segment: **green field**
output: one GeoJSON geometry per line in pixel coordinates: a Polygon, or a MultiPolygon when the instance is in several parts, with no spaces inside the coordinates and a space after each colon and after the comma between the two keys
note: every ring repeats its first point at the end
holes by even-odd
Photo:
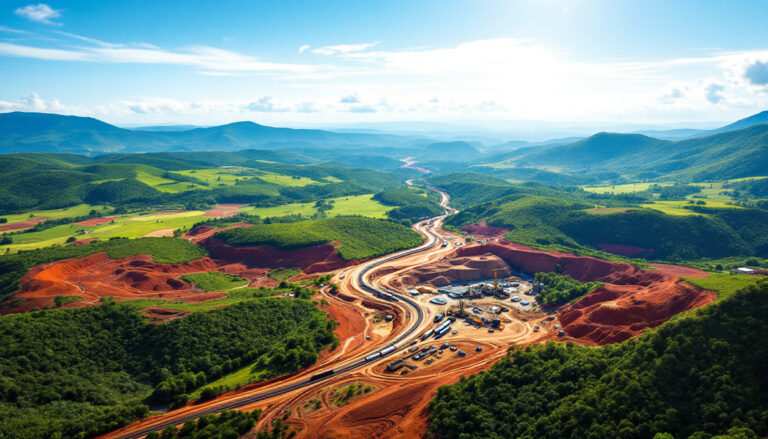
{"type": "Polygon", "coordinates": [[[302,270],[290,269],[278,269],[280,270],[275,270],[268,273],[268,276],[273,279],[279,281],[283,281],[300,274],[302,270]]]}
{"type": "Polygon", "coordinates": [[[209,383],[198,389],[190,395],[190,399],[196,399],[200,398],[202,391],[208,388],[215,389],[222,388],[234,390],[248,384],[260,381],[272,375],[272,371],[264,367],[259,367],[256,361],[209,383]]]}
{"type": "Polygon", "coordinates": [[[618,194],[647,191],[652,185],[667,186],[673,185],[675,183],[669,182],[654,183],[646,182],[639,183],[631,183],[619,185],[603,186],[598,186],[582,187],[586,191],[602,194],[607,193],[613,193],[618,194]]]}
{"type": "Polygon", "coordinates": [[[366,194],[365,195],[342,197],[329,199],[333,202],[333,208],[326,213],[330,216],[339,215],[359,215],[376,218],[386,218],[386,212],[392,208],[384,205],[373,199],[374,194],[366,194]]]}
{"type": "Polygon", "coordinates": [[[339,254],[346,260],[372,257],[419,245],[422,241],[421,235],[404,226],[390,222],[360,217],[337,217],[325,219],[310,220],[288,223],[260,224],[248,227],[227,230],[217,233],[215,237],[232,246],[247,246],[270,245],[282,250],[290,250],[318,245],[336,241],[340,242],[339,254]]]}
{"type": "Polygon", "coordinates": [[[225,291],[248,285],[249,282],[245,279],[240,278],[239,276],[227,274],[216,271],[210,271],[212,272],[196,273],[187,274],[180,277],[183,280],[193,283],[196,287],[209,292],[216,291],[225,291]]]}
{"type": "Polygon", "coordinates": [[[718,301],[729,297],[737,291],[741,290],[749,286],[757,285],[763,277],[759,276],[718,273],[712,273],[709,277],[703,278],[683,278],[685,281],[704,289],[718,292],[718,301]]]}
{"type": "MultiPolygon", "coordinates": [[[[325,213],[329,216],[348,215],[359,215],[377,218],[386,218],[386,213],[392,207],[385,206],[373,199],[374,194],[365,194],[361,195],[331,198],[326,201],[333,204],[333,208],[325,213]]],[[[263,218],[284,216],[287,215],[301,215],[309,217],[318,212],[315,203],[292,203],[278,206],[266,207],[259,207],[247,206],[240,209],[241,212],[251,215],[257,215],[263,218]]]]}
{"type": "Polygon", "coordinates": [[[190,211],[167,215],[158,215],[154,214],[133,216],[125,216],[117,218],[109,223],[92,226],[81,226],[73,224],[60,225],[37,232],[23,233],[13,235],[13,244],[0,247],[3,252],[8,248],[12,252],[46,247],[55,244],[64,244],[69,236],[77,239],[96,238],[104,240],[114,237],[139,238],[157,230],[185,228],[205,219],[202,211],[190,211]]]}
{"type": "Polygon", "coordinates": [[[233,167],[223,167],[212,169],[202,169],[178,171],[179,174],[193,177],[209,184],[209,188],[219,186],[232,186],[238,181],[250,179],[250,178],[257,177],[267,182],[282,186],[302,187],[311,184],[321,183],[305,177],[295,177],[271,172],[256,170],[251,168],[233,167]]]}
{"type": "Polygon", "coordinates": [[[6,218],[8,223],[11,223],[25,221],[31,218],[37,218],[44,217],[54,219],[83,216],[88,215],[91,210],[96,210],[100,212],[108,212],[112,210],[110,207],[101,205],[80,204],[75,206],[61,209],[45,210],[36,210],[20,214],[0,215],[0,218],[6,218]]]}

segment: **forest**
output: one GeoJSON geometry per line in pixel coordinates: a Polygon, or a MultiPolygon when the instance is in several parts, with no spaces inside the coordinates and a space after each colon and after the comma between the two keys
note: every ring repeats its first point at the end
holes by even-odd
{"type": "Polygon", "coordinates": [[[224,374],[257,360],[273,375],[290,372],[315,363],[319,351],[336,340],[332,331],[336,324],[309,299],[258,298],[221,308],[193,313],[186,317],[160,325],[148,323],[144,315],[129,305],[110,302],[95,307],[49,310],[5,316],[0,319],[0,434],[9,437],[37,438],[66,437],[82,438],[116,428],[148,413],[150,405],[180,405],[187,401],[185,394],[224,374]]]}

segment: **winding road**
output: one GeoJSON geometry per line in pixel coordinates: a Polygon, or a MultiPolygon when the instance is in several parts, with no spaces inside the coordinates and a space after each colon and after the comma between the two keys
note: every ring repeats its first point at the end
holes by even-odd
{"type": "Polygon", "coordinates": [[[391,291],[384,292],[373,285],[368,278],[373,269],[379,268],[398,260],[420,253],[431,252],[440,249],[441,237],[436,232],[445,216],[458,212],[449,206],[450,199],[447,194],[433,187],[428,188],[441,194],[441,206],[446,209],[446,214],[421,221],[415,225],[413,229],[425,236],[425,242],[418,247],[403,251],[367,262],[351,269],[350,273],[357,272],[355,282],[347,282],[351,288],[356,288],[376,296],[387,293],[397,298],[397,304],[404,304],[409,311],[405,314],[413,313],[416,318],[407,318],[409,324],[405,329],[382,341],[373,349],[350,360],[340,361],[333,359],[324,364],[312,367],[311,371],[318,373],[332,369],[333,373],[318,378],[306,373],[295,374],[281,380],[276,380],[276,384],[270,388],[258,388],[245,392],[220,398],[204,403],[189,406],[157,416],[149,417],[116,431],[107,434],[101,437],[126,439],[141,438],[153,431],[159,431],[169,425],[178,425],[204,415],[247,406],[257,402],[288,393],[307,387],[315,386],[329,379],[344,375],[371,363],[365,358],[393,344],[400,349],[416,337],[424,319],[424,312],[419,304],[407,297],[391,291]]]}

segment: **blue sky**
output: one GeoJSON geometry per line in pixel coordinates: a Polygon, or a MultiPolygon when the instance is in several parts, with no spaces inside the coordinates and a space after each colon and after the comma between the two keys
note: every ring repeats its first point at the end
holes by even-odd
{"type": "Polygon", "coordinates": [[[555,122],[628,122],[664,124],[730,121],[768,108],[768,1],[577,1],[555,0],[498,1],[216,1],[50,1],[45,3],[5,0],[0,5],[0,111],[41,111],[94,116],[113,123],[181,123],[210,124],[244,120],[286,125],[335,124],[390,121],[440,121],[444,122],[537,120],[555,122]]]}

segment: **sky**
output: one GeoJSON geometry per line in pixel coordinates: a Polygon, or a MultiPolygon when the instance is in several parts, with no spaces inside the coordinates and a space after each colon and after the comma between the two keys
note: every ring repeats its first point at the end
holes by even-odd
{"type": "Polygon", "coordinates": [[[284,126],[348,125],[394,121],[423,121],[460,124],[482,123],[500,125],[538,121],[546,123],[626,123],[697,127],[731,121],[768,109],[768,1],[680,1],[574,0],[376,1],[136,0],[4,1],[0,2],[0,111],[34,111],[91,116],[116,124],[183,124],[210,125],[245,120],[284,126]]]}

